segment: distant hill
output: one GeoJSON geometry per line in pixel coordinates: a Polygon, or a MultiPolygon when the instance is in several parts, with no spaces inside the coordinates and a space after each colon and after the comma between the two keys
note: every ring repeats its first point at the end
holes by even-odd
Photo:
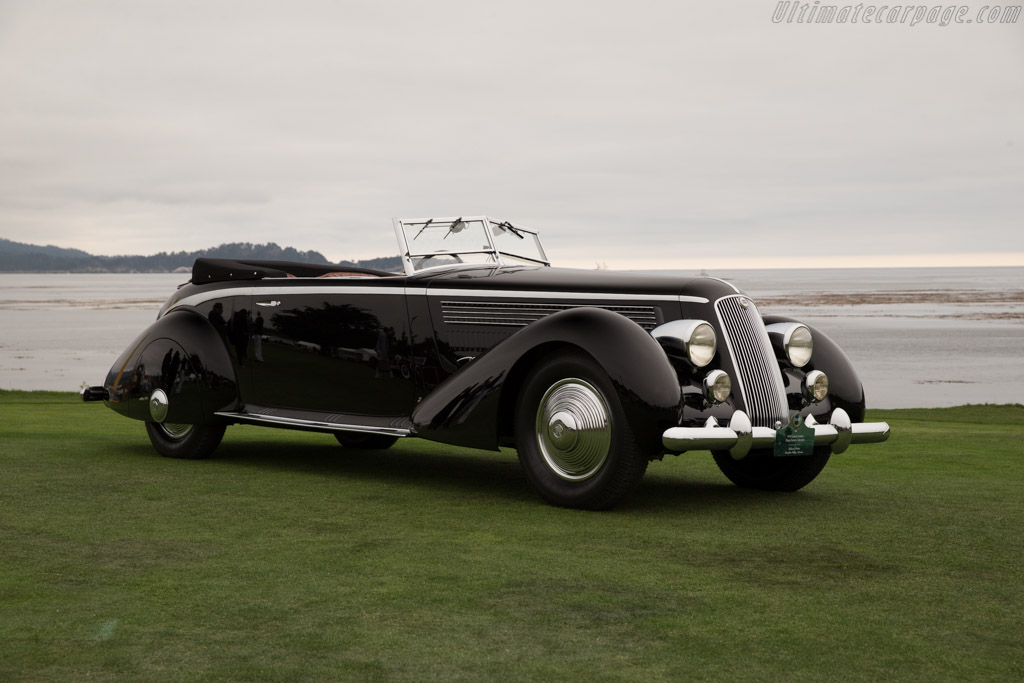
{"type": "MultiPolygon", "coordinates": [[[[329,264],[328,260],[318,251],[299,251],[291,247],[281,247],[276,244],[231,243],[193,252],[162,252],[149,256],[128,255],[122,256],[99,256],[75,249],[66,249],[50,245],[42,246],[21,243],[0,238],[0,272],[104,272],[127,273],[170,272],[185,269],[190,270],[196,258],[225,258],[251,260],[272,260],[319,264],[329,264]]],[[[358,261],[342,261],[338,265],[363,267],[384,270],[401,271],[401,259],[395,256],[358,261]]]]}
{"type": "Polygon", "coordinates": [[[5,239],[0,238],[0,254],[39,254],[59,258],[89,258],[90,256],[87,252],[76,249],[69,249],[57,247],[52,245],[40,246],[20,243],[5,239]]]}

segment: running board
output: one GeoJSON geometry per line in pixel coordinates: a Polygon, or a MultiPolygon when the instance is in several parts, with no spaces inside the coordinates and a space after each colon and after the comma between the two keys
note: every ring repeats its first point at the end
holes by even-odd
{"type": "MultiPolygon", "coordinates": [[[[386,425],[378,425],[362,423],[354,423],[330,418],[341,417],[332,415],[322,419],[314,419],[295,417],[277,414],[272,414],[249,412],[216,412],[215,415],[229,420],[233,423],[264,425],[310,431],[331,432],[352,432],[385,435],[399,437],[406,437],[412,434],[411,428],[386,425]]],[[[266,412],[279,412],[272,409],[266,412]]],[[[392,422],[399,421],[392,418],[392,422]]]]}

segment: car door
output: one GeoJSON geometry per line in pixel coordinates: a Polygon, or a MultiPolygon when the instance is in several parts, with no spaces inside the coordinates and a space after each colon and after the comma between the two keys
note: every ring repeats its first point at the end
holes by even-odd
{"type": "Polygon", "coordinates": [[[339,277],[333,278],[292,278],[261,281],[254,291],[250,319],[240,322],[248,336],[245,355],[242,359],[242,397],[250,411],[261,406],[296,410],[374,416],[401,416],[410,414],[415,400],[414,382],[406,364],[410,347],[408,318],[404,290],[404,277],[386,278],[339,277]]]}

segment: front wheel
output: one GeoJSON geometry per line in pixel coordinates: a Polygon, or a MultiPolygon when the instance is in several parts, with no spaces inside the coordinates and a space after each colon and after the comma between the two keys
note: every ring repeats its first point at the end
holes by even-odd
{"type": "Polygon", "coordinates": [[[826,465],[831,455],[830,447],[816,447],[810,456],[777,457],[769,450],[754,450],[740,460],[733,459],[728,452],[714,452],[714,460],[725,476],[737,486],[760,490],[793,492],[799,490],[814,480],[826,465]]]}
{"type": "Polygon", "coordinates": [[[517,403],[515,426],[516,443],[520,462],[531,482],[545,500],[557,506],[595,510],[611,508],[637,489],[650,459],[639,447],[627,421],[617,393],[607,375],[595,361],[583,354],[566,352],[552,357],[538,366],[526,380],[517,403]]]}
{"type": "Polygon", "coordinates": [[[153,446],[160,454],[166,457],[185,459],[201,459],[208,458],[220,443],[227,427],[223,425],[210,426],[166,423],[146,422],[147,432],[153,446]]]}

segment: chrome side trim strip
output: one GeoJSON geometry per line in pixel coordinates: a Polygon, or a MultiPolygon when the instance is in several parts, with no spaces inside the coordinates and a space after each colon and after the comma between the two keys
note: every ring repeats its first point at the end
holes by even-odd
{"type": "Polygon", "coordinates": [[[179,306],[197,306],[208,301],[221,298],[240,296],[253,296],[258,293],[262,296],[277,296],[286,294],[301,295],[333,294],[344,293],[356,295],[371,294],[405,294],[406,288],[399,286],[385,287],[361,285],[350,285],[341,284],[333,286],[303,286],[283,287],[279,286],[243,287],[225,288],[194,294],[183,298],[175,302],[167,309],[167,313],[179,306]]]}
{"type": "Polygon", "coordinates": [[[254,287],[234,287],[214,290],[191,295],[183,298],[173,303],[167,310],[165,314],[170,312],[180,306],[197,306],[211,300],[235,296],[252,296],[255,291],[254,287]]]}
{"type": "Polygon", "coordinates": [[[354,294],[403,294],[405,288],[400,286],[383,287],[379,286],[355,285],[346,285],[342,284],[334,286],[296,286],[286,287],[264,286],[252,288],[253,293],[258,293],[262,296],[275,296],[289,294],[302,295],[333,294],[339,293],[354,294]]]}
{"type": "Polygon", "coordinates": [[[407,288],[407,293],[411,295],[417,295],[476,298],[515,298],[522,299],[539,298],[544,299],[621,300],[644,301],[656,300],[661,301],[680,301],[680,296],[674,295],[637,293],[630,294],[603,292],[545,291],[515,290],[467,289],[432,288],[407,288]]]}
{"type": "Polygon", "coordinates": [[[607,292],[542,291],[514,290],[460,289],[413,287],[385,287],[361,285],[346,285],[324,286],[267,287],[240,287],[220,289],[191,295],[178,300],[168,308],[167,313],[179,306],[196,306],[211,300],[233,296],[239,296],[297,294],[303,295],[318,294],[403,294],[409,296],[441,296],[475,298],[564,299],[587,300],[670,301],[705,304],[710,302],[706,297],[694,296],[640,293],[630,294],[607,292]]]}
{"type": "Polygon", "coordinates": [[[230,412],[216,412],[215,415],[243,423],[281,425],[310,428],[331,431],[356,432],[405,437],[411,435],[411,430],[408,429],[337,423],[266,415],[258,415],[250,413],[230,412]]]}

